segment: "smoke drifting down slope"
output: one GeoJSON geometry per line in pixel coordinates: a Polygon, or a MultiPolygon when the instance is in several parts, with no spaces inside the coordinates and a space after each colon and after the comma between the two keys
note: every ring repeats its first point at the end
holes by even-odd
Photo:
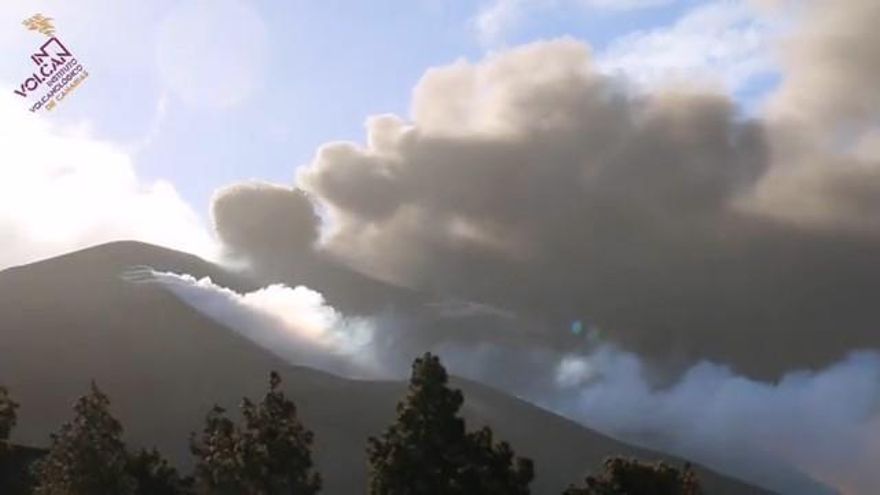
{"type": "Polygon", "coordinates": [[[198,280],[192,276],[158,272],[148,267],[133,267],[122,275],[123,279],[137,283],[159,283],[182,300],[212,319],[238,332],[259,345],[292,363],[309,366],[347,376],[373,378],[382,377],[382,365],[374,360],[374,323],[363,318],[348,319],[326,304],[321,294],[302,286],[291,288],[281,285],[273,285],[245,294],[240,294],[230,289],[216,285],[208,277],[198,280]]]}
{"type": "MultiPolygon", "coordinates": [[[[874,466],[880,459],[880,353],[859,352],[819,372],[792,371],[776,384],[758,382],[737,375],[728,368],[708,362],[696,363],[675,383],[663,389],[652,386],[646,364],[636,355],[595,340],[564,352],[548,347],[517,347],[453,340],[433,346],[455,374],[494,386],[618,438],[684,456],[708,466],[783,493],[825,493],[804,480],[803,473],[844,493],[869,494],[880,482],[874,466]]],[[[278,285],[243,294],[189,276],[151,272],[149,279],[163,285],[191,306],[295,364],[314,366],[326,371],[364,378],[403,378],[410,358],[427,349],[410,346],[401,334],[406,325],[390,316],[349,319],[324,303],[321,295],[303,287],[290,288],[278,285]]]]}

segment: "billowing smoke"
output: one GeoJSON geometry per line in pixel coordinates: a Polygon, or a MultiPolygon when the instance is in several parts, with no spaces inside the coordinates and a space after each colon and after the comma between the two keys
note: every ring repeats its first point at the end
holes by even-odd
{"type": "MultiPolygon", "coordinates": [[[[414,90],[410,119],[386,114],[368,119],[366,144],[330,143],[320,148],[311,164],[299,170],[294,188],[244,185],[217,192],[213,216],[220,238],[264,273],[281,273],[278,267],[303,267],[303,251],[342,261],[373,277],[418,290],[511,308],[544,322],[550,330],[585,314],[610,332],[608,338],[621,347],[662,361],[688,365],[705,358],[725,363],[750,376],[775,379],[793,367],[818,369],[845,357],[852,349],[875,348],[880,309],[869,295],[880,291],[880,266],[874,260],[880,246],[880,156],[874,88],[880,85],[873,20],[880,18],[877,1],[816,2],[803,9],[801,27],[786,44],[785,76],[763,119],[747,119],[727,96],[688,89],[634,93],[598,71],[588,46],[572,39],[538,42],[491,55],[479,62],[460,61],[427,72],[414,90]]],[[[553,332],[533,335],[536,343],[564,348],[568,342],[553,332]]]]}
{"type": "Polygon", "coordinates": [[[389,375],[384,363],[375,361],[376,335],[374,322],[363,318],[347,318],[326,303],[321,294],[302,286],[292,288],[281,285],[272,285],[244,294],[217,285],[209,278],[196,279],[190,275],[158,272],[148,267],[134,267],[122,276],[127,280],[138,283],[159,283],[182,300],[207,316],[237,332],[280,357],[295,364],[309,366],[351,377],[378,378],[389,375]]]}
{"type": "Polygon", "coordinates": [[[747,116],[730,97],[693,88],[638,90],[600,73],[588,46],[573,39],[543,41],[429,70],[415,87],[409,116],[384,115],[368,118],[365,142],[324,144],[291,185],[241,184],[217,192],[212,212],[217,232],[229,249],[264,277],[315,287],[346,314],[371,316],[389,308],[394,317],[373,326],[368,354],[378,363],[393,363],[429,348],[441,351],[455,372],[501,388],[624,439],[672,451],[787,493],[812,493],[792,467],[847,493],[874,494],[880,482],[873,467],[880,461],[878,390],[880,308],[872,298],[880,292],[880,110],[879,2],[874,0],[816,0],[801,3],[793,31],[781,48],[781,83],[757,118],[747,116]],[[585,320],[603,331],[598,341],[571,335],[570,322],[585,320]],[[438,311],[411,295],[465,302],[438,311]],[[449,317],[481,307],[483,319],[449,317]]]}
{"type": "Polygon", "coordinates": [[[137,240],[179,249],[214,259],[216,246],[195,212],[182,198],[171,182],[148,180],[138,175],[133,159],[125,149],[91,135],[87,125],[63,125],[30,113],[8,86],[0,84],[0,219],[0,269],[36,261],[97,244],[124,239],[137,240]]]}
{"type": "MultiPolygon", "coordinates": [[[[723,366],[704,361],[689,368],[674,384],[660,388],[651,382],[649,366],[636,355],[603,342],[595,327],[581,345],[565,351],[545,347],[487,343],[476,345],[465,340],[451,338],[433,346],[453,373],[494,386],[620,439],[678,455],[782,493],[817,494],[828,493],[820,483],[848,493],[868,494],[880,484],[880,477],[875,468],[880,459],[880,353],[858,352],[818,372],[791,371],[774,385],[748,379],[723,366]]],[[[404,378],[409,358],[427,349],[403,338],[406,324],[390,315],[373,318],[349,318],[327,305],[320,294],[304,287],[271,286],[241,295],[205,279],[197,280],[190,276],[142,270],[129,273],[127,278],[161,284],[190,305],[295,365],[305,365],[351,377],[371,379],[404,378]]],[[[464,319],[471,313],[443,311],[439,318],[464,319]]],[[[493,313],[501,321],[510,321],[511,314],[493,313]]]]}
{"type": "Polygon", "coordinates": [[[753,381],[733,373],[728,368],[703,361],[689,369],[677,383],[668,389],[654,390],[644,379],[644,366],[635,355],[604,350],[596,355],[563,359],[557,369],[563,388],[545,401],[549,408],[621,437],[700,461],[717,469],[738,475],[783,493],[810,493],[783,465],[788,464],[845,494],[870,494],[880,487],[880,473],[874,468],[880,460],[880,417],[877,413],[880,390],[880,355],[875,352],[857,353],[818,372],[791,371],[775,384],[753,381]]]}
{"type": "Polygon", "coordinates": [[[526,352],[490,345],[464,348],[452,346],[441,353],[456,373],[495,385],[578,422],[632,443],[676,454],[781,493],[825,493],[806,477],[847,494],[872,494],[880,484],[880,476],[874,467],[880,459],[880,353],[858,352],[820,371],[792,370],[775,383],[755,381],[732,372],[729,368],[705,361],[692,365],[673,385],[658,388],[650,380],[650,367],[638,356],[603,343],[592,350],[574,350],[564,354],[539,349],[526,352]]]}
{"type": "Polygon", "coordinates": [[[212,217],[224,220],[215,224],[216,235],[223,243],[230,258],[234,260],[249,259],[260,260],[256,268],[271,270],[290,270],[290,266],[296,264],[296,256],[311,249],[318,239],[319,222],[310,202],[301,191],[267,183],[251,182],[231,187],[216,196],[212,206],[212,217]],[[274,229],[264,228],[269,224],[276,225],[274,229]]]}
{"type": "Polygon", "coordinates": [[[880,74],[880,36],[875,23],[880,15],[880,4],[871,0],[811,0],[801,3],[803,11],[794,35],[783,46],[783,68],[785,77],[781,87],[774,96],[769,113],[772,119],[793,119],[816,128],[820,136],[832,137],[826,132],[836,130],[846,130],[854,136],[877,125],[876,119],[880,109],[880,96],[876,90],[880,74]]]}

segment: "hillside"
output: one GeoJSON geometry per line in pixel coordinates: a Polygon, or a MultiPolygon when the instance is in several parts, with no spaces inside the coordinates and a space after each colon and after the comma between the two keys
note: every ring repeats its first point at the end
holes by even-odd
{"type": "MultiPolygon", "coordinates": [[[[367,436],[379,433],[394,417],[394,405],[404,391],[405,383],[353,381],[284,362],[194,311],[157,285],[128,284],[118,275],[131,265],[149,265],[159,269],[209,276],[227,286],[246,290],[252,283],[195,257],[148,245],[127,242],[104,245],[49,260],[0,272],[0,378],[20,404],[20,422],[12,440],[24,445],[46,446],[49,432],[70,417],[70,406],[94,378],[113,400],[113,410],[125,425],[128,439],[134,446],[156,446],[182,467],[188,466],[187,435],[199,428],[205,413],[216,402],[233,408],[243,395],[256,396],[263,391],[268,370],[277,369],[285,380],[285,388],[298,405],[305,423],[316,432],[316,461],[325,478],[325,494],[362,493],[366,474],[364,451],[367,436]]],[[[538,470],[534,493],[558,494],[568,483],[580,481],[587,469],[599,466],[603,458],[614,453],[649,459],[665,457],[626,445],[527,403],[475,383],[457,379],[466,396],[465,413],[472,427],[488,423],[521,454],[534,458],[538,470]]],[[[765,492],[700,468],[707,492],[716,495],[761,493],[765,492]]]]}

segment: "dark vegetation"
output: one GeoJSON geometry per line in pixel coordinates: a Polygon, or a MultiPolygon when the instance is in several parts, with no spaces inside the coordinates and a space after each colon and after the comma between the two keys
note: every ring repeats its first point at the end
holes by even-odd
{"type": "MultiPolygon", "coordinates": [[[[71,495],[111,494],[116,495],[269,495],[284,494],[309,495],[319,493],[323,482],[313,466],[311,450],[314,435],[298,419],[296,406],[280,390],[281,378],[273,371],[266,394],[257,404],[246,398],[241,401],[239,422],[232,419],[219,405],[209,410],[201,433],[192,435],[190,445],[197,464],[191,475],[183,476],[154,449],[131,451],[123,441],[123,426],[111,415],[109,398],[93,383],[88,393],[75,402],[73,418],[52,435],[48,451],[12,445],[8,439],[17,421],[16,405],[5,388],[0,387],[0,494],[71,495]]],[[[408,391],[397,407],[397,419],[377,438],[369,438],[366,451],[370,472],[367,490],[372,495],[405,495],[528,494],[536,471],[531,460],[517,456],[509,444],[495,439],[489,426],[469,432],[459,412],[464,400],[461,391],[448,387],[448,375],[437,357],[428,353],[414,361],[408,391]]],[[[630,459],[608,458],[600,472],[586,478],[584,487],[570,486],[563,495],[700,495],[699,483],[688,465],[682,471],[662,463],[650,464],[630,459]]]]}
{"type": "Polygon", "coordinates": [[[633,494],[646,495],[698,495],[702,493],[695,474],[689,465],[685,465],[682,471],[661,462],[651,464],[632,459],[612,458],[605,461],[603,471],[595,476],[587,476],[584,487],[570,487],[562,495],[629,495],[633,494]]]}

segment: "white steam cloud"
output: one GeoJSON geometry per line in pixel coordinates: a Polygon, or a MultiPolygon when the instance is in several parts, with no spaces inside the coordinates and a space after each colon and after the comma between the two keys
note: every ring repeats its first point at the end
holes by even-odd
{"type": "Polygon", "coordinates": [[[787,374],[776,384],[754,381],[732,373],[728,368],[707,362],[696,364],[673,386],[665,389],[654,389],[646,382],[644,364],[633,354],[603,348],[591,355],[564,358],[557,367],[557,388],[543,399],[544,405],[562,414],[623,439],[691,458],[717,470],[739,476],[782,493],[812,493],[782,468],[785,463],[846,494],[871,494],[880,486],[880,475],[874,467],[880,460],[880,418],[877,413],[880,388],[880,353],[860,352],[818,372],[795,371],[787,374]]]}
{"type": "Polygon", "coordinates": [[[139,240],[181,250],[210,258],[216,257],[217,247],[196,213],[181,197],[173,185],[165,180],[146,180],[137,174],[135,162],[126,150],[90,135],[88,121],[76,126],[56,125],[29,113],[4,85],[0,102],[0,269],[32,262],[101,243],[122,240],[139,240]]]}
{"type": "Polygon", "coordinates": [[[193,276],[155,271],[148,267],[135,267],[122,275],[127,280],[139,283],[158,283],[199,312],[222,324],[293,364],[309,366],[351,377],[381,377],[383,373],[379,364],[374,361],[374,323],[362,318],[347,318],[325,303],[323,295],[304,286],[292,288],[282,285],[271,285],[252,292],[241,294],[216,284],[208,277],[197,279],[193,276]]]}
{"type": "MultiPolygon", "coordinates": [[[[880,353],[860,351],[818,372],[792,371],[775,383],[752,380],[735,374],[729,368],[705,361],[692,366],[673,385],[657,386],[651,378],[650,368],[638,356],[592,338],[585,340],[582,349],[562,352],[550,348],[520,347],[452,340],[433,346],[455,374],[489,384],[619,439],[676,454],[781,493],[816,494],[828,493],[820,483],[845,494],[870,495],[880,482],[876,466],[880,458],[880,353]]],[[[304,287],[270,286],[244,295],[214,284],[212,280],[142,269],[127,273],[129,280],[158,282],[189,305],[295,365],[311,366],[333,373],[362,378],[403,378],[408,359],[424,350],[400,338],[402,329],[391,317],[348,318],[327,304],[321,294],[304,287]]]]}

